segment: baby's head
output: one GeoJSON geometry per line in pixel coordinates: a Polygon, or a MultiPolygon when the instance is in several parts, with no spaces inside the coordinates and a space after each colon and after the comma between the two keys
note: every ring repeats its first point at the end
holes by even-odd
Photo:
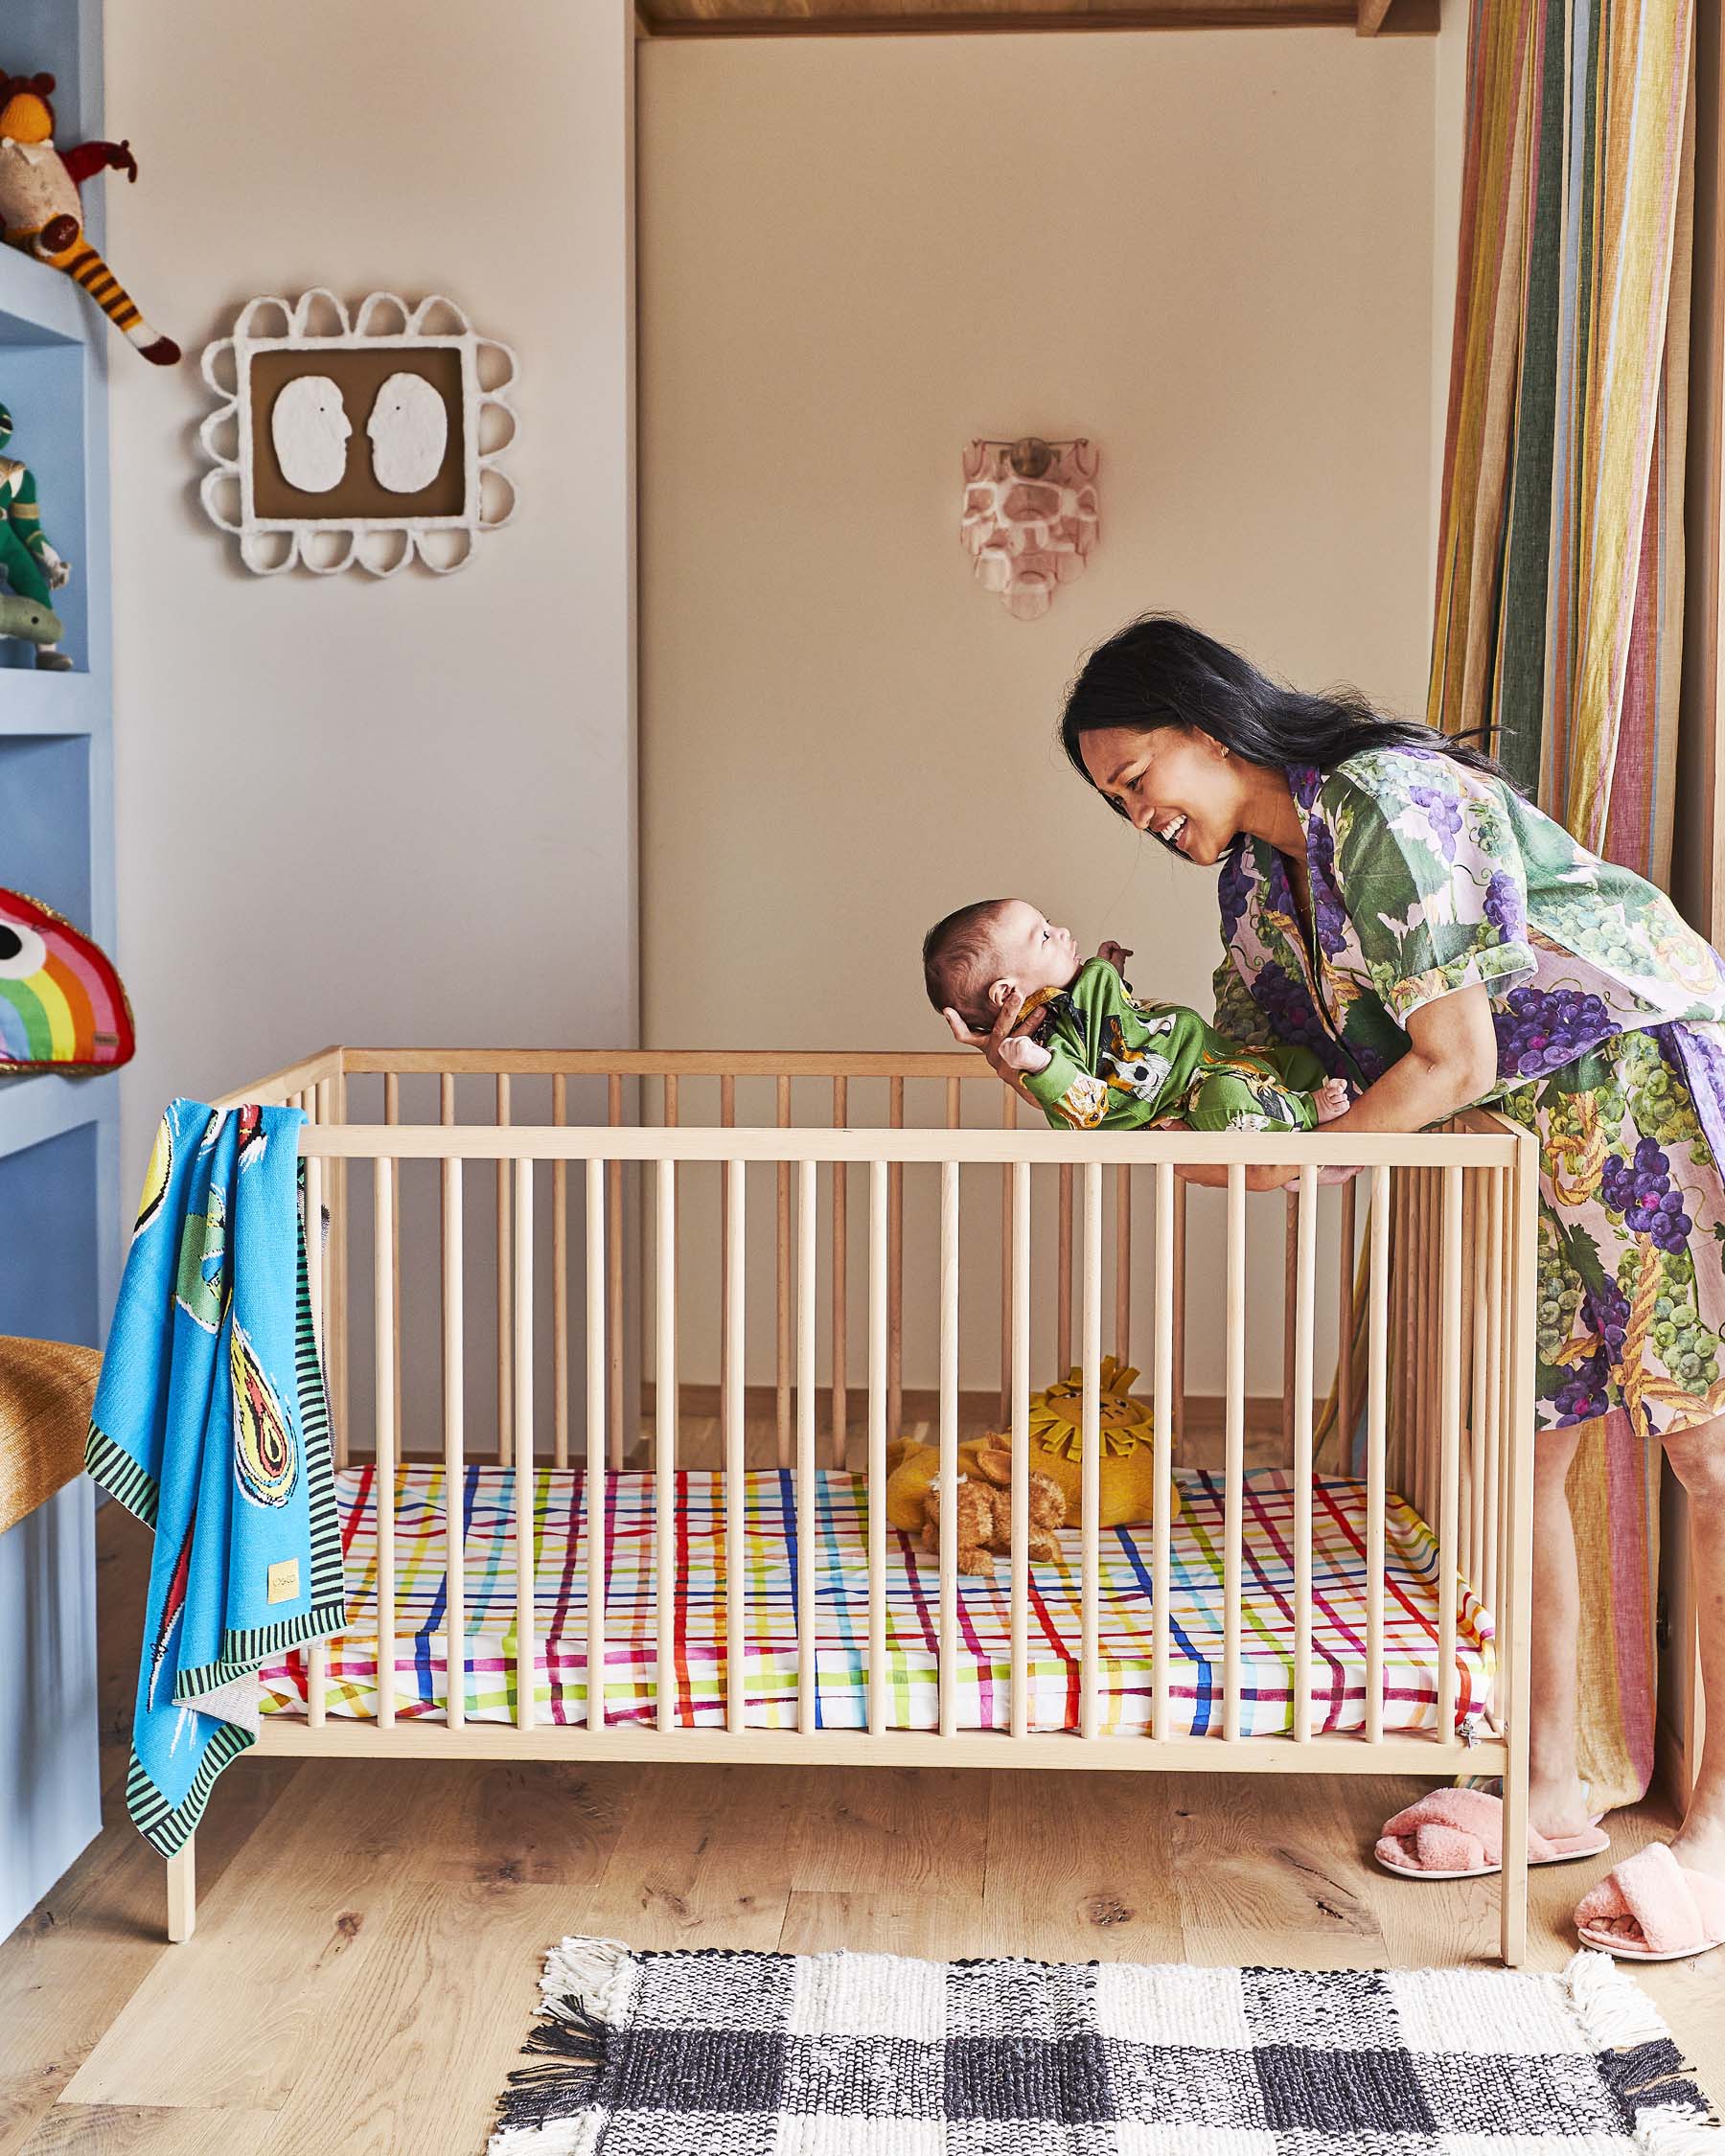
{"type": "Polygon", "coordinates": [[[1006,993],[1015,988],[1024,998],[1040,990],[1064,988],[1073,980],[1083,963],[1076,941],[1067,929],[1053,925],[1029,902],[1020,899],[998,899],[972,904],[945,917],[929,931],[923,946],[925,986],[935,1011],[955,1010],[973,1031],[989,1031],[1006,993]]]}

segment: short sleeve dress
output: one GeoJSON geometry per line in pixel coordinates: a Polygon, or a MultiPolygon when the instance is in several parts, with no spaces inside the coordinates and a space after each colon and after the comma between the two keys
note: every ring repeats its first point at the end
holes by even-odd
{"type": "Polygon", "coordinates": [[[1332,1073],[1368,1087],[1408,1049],[1407,1019],[1431,1001],[1476,982],[1488,992],[1498,1042],[1499,1078],[1484,1100],[1536,1135],[1541,1148],[1537,1388],[1540,1428],[1589,1421],[1622,1406],[1648,1434],[1670,1433],[1725,1413],[1725,965],[1659,890],[1630,871],[1598,860],[1504,783],[1432,750],[1368,750],[1323,771],[1299,767],[1288,773],[1304,834],[1312,901],[1309,940],[1295,910],[1282,856],[1263,841],[1242,837],[1224,858],[1219,885],[1225,955],[1216,976],[1216,1026],[1247,1044],[1308,1046],[1332,1073]]]}

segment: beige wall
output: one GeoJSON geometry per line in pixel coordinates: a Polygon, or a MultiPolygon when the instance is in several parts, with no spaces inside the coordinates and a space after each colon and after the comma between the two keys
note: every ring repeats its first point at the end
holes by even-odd
{"type": "MultiPolygon", "coordinates": [[[[229,0],[155,0],[107,11],[109,131],[131,136],[143,172],[136,189],[108,184],[110,254],[153,318],[186,344],[188,363],[164,375],[117,346],[112,359],[118,945],[138,1018],[139,1055],[124,1081],[123,1181],[129,1204],[161,1105],[175,1093],[207,1098],[327,1043],[628,1045],[637,1025],[632,585],[632,12],[626,0],[514,11],[508,36],[476,34],[474,11],[452,0],[297,0],[292,8],[234,7],[229,0]],[[456,576],[253,577],[197,507],[196,423],[213,407],[196,357],[253,295],[319,286],[354,301],[372,289],[448,294],[519,354],[518,515],[456,576]]],[[[404,1306],[407,1427],[436,1429],[434,1180],[403,1178],[403,1240],[416,1272],[404,1306]]],[[[475,1288],[468,1310],[472,1429],[488,1414],[493,1302],[475,1288]]],[[[489,1209],[474,1193],[475,1278],[488,1260],[489,1209]]],[[[367,1398],[367,1345],[356,1330],[353,1398],[367,1398]]],[[[548,1117],[549,1100],[520,1089],[518,1113],[548,1117]]],[[[409,1116],[435,1113],[435,1089],[407,1099],[409,1116]]],[[[368,1235],[359,1221],[354,1276],[364,1281],[368,1235]]],[[[490,1112],[473,1087],[460,1112],[490,1112]]]]}
{"type": "MultiPolygon", "coordinates": [[[[1423,710],[1430,598],[1434,348],[1434,255],[1436,45],[1306,31],[647,45],[641,55],[644,1032],[652,1044],[938,1047],[946,1037],[921,996],[916,946],[927,922],[960,900],[1008,888],[1029,894],[1089,941],[1113,933],[1137,949],[1138,984],[1207,1007],[1217,938],[1210,881],[1138,840],[1066,773],[1050,737],[1062,688],[1084,650],[1140,608],[1175,607],[1294,679],[1352,678],[1389,707],[1423,710]],[[1041,624],[1019,624],[972,582],[956,539],[959,450],[975,433],[1092,434],[1102,447],[1102,545],[1041,624]]],[[[1276,1293],[1280,1213],[1254,1206],[1254,1294],[1276,1293]]],[[[1199,1278],[1212,1278],[1218,1252],[1211,1208],[1195,1207],[1199,1278]]],[[[1220,1386],[1219,1347],[1197,1322],[1192,1383],[1220,1386]]],[[[1279,1383],[1267,1339],[1249,1381],[1266,1391],[1279,1383]]]]}
{"type": "Polygon", "coordinates": [[[209,1096],[331,1040],[597,1044],[628,1041],[635,1022],[632,671],[631,120],[633,19],[626,0],[517,11],[508,37],[476,35],[472,10],[447,0],[369,0],[360,19],[344,0],[239,9],[221,0],[155,0],[107,11],[109,131],[131,136],[143,172],[136,188],[108,184],[110,254],[150,314],[188,348],[186,364],[163,374],[115,344],[112,381],[119,954],[136,1005],[140,1052],[125,1082],[126,1182],[141,1166],[155,1117],[171,1093],[209,1096]],[[519,354],[518,516],[456,577],[253,577],[197,507],[196,424],[215,405],[196,362],[251,296],[321,285],[341,294],[446,292],[519,354]]]}

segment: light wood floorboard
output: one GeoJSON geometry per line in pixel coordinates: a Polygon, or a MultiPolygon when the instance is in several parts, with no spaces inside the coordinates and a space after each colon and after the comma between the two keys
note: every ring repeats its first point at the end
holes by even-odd
{"type": "MultiPolygon", "coordinates": [[[[105,1829],[70,1872],[0,1948],[0,2156],[311,2156],[315,2150],[481,2149],[494,2100],[531,2018],[542,1948],[567,1932],[619,1936],[637,1945],[872,1950],[942,1957],[980,1954],[1309,1965],[1489,1963],[1496,1939],[1494,1883],[1421,1888],[1386,1877],[1369,1859],[1376,1825],[1419,1787],[1392,1778],[655,1766],[618,1762],[415,1768],[398,1763],[242,1758],[221,1778],[197,1839],[198,1930],[184,1947],[164,1944],[164,1868],[126,1822],[122,1791],[150,1538],[112,1504],[98,1520],[105,1829]]],[[[1640,1973],[1717,2101],[1725,2102],[1725,1955],[1640,1973]]],[[[1575,1950],[1568,1912],[1608,1860],[1533,1872],[1532,1960],[1554,1969],[1575,1950]]],[[[1670,1830],[1663,1808],[1650,1802],[1610,1820],[1620,1855],[1670,1830]]]]}

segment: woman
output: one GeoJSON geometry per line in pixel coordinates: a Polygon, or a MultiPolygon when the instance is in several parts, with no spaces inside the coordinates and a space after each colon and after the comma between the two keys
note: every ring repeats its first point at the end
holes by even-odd
{"type": "MultiPolygon", "coordinates": [[[[1605,1848],[1576,1768],[1578,1583],[1565,1482],[1582,1424],[1621,1406],[1661,1441],[1690,1500],[1709,1732],[1690,1811],[1673,1844],[1645,1848],[1587,1895],[1576,1914],[1584,1938],[1627,1958],[1698,1952],[1725,1941],[1725,967],[1653,885],[1594,858],[1518,794],[1479,749],[1416,724],[1381,720],[1353,696],[1308,696],[1275,685],[1239,655],[1179,620],[1153,615],[1131,625],[1092,654],[1069,695],[1061,739],[1073,767],[1119,813],[1189,862],[1218,867],[1224,956],[1216,976],[1216,1025],[1252,1045],[1304,1044],[1360,1092],[1331,1132],[1414,1132],[1485,1101],[1534,1132],[1542,1145],[1530,1855],[1544,1862],[1605,1848]]],[[[1502,1834],[1498,1800],[1448,1790],[1389,1822],[1379,1859],[1414,1878],[1494,1868],[1502,1834]]],[[[989,1036],[948,1022],[1010,1082],[1000,1052],[1018,1015],[1010,998],[989,1036]]],[[[1253,1188],[1280,1185],[1282,1171],[1252,1169],[1253,1188]]]]}

